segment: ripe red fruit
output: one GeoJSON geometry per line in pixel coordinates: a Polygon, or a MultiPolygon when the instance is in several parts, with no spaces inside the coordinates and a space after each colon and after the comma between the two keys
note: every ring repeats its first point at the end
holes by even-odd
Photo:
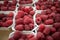
{"type": "Polygon", "coordinates": [[[35,39],[37,38],[33,37],[28,40],[37,40],[35,39]]]}
{"type": "Polygon", "coordinates": [[[33,19],[28,17],[24,19],[24,24],[34,23],[33,19]]]}
{"type": "Polygon", "coordinates": [[[60,32],[54,32],[56,33],[52,34],[53,39],[56,40],[60,40],[60,32]]]}
{"type": "Polygon", "coordinates": [[[29,25],[26,25],[24,26],[25,30],[30,30],[30,29],[29,25]]]}
{"type": "Polygon", "coordinates": [[[25,40],[22,38],[18,39],[21,40],[25,40]]]}
{"type": "Polygon", "coordinates": [[[55,5],[54,7],[53,5],[51,8],[52,11],[55,11],[56,9],[55,5]]]}
{"type": "Polygon", "coordinates": [[[20,19],[16,19],[16,25],[21,24],[23,24],[23,18],[18,18],[20,19]]]}
{"type": "Polygon", "coordinates": [[[51,29],[52,34],[53,33],[57,32],[56,31],[56,30],[53,26],[51,29]]]}
{"type": "Polygon", "coordinates": [[[50,36],[48,36],[47,35],[46,40],[52,40],[54,39],[50,36]]]}
{"type": "Polygon", "coordinates": [[[3,6],[1,6],[1,10],[3,11],[7,11],[8,10],[7,7],[3,6]]]}
{"type": "Polygon", "coordinates": [[[56,29],[60,28],[60,23],[54,23],[53,25],[56,29]]]}
{"type": "Polygon", "coordinates": [[[36,9],[39,10],[40,10],[40,6],[38,5],[36,5],[36,9]]]}
{"type": "Polygon", "coordinates": [[[46,13],[46,11],[42,11],[41,14],[41,15],[45,15],[46,13]]]}
{"type": "Polygon", "coordinates": [[[12,25],[13,21],[14,20],[8,20],[7,19],[6,24],[8,24],[8,26],[12,25]]]}
{"type": "Polygon", "coordinates": [[[38,31],[43,32],[43,31],[45,28],[45,24],[40,24],[39,27],[38,31]]]}
{"type": "Polygon", "coordinates": [[[36,18],[41,16],[40,15],[38,12],[36,15],[36,18]]]}
{"type": "Polygon", "coordinates": [[[45,10],[46,8],[46,6],[45,5],[41,5],[41,10],[45,10]]]}
{"type": "Polygon", "coordinates": [[[4,17],[5,16],[2,12],[2,14],[0,14],[0,19],[4,17]]]}
{"type": "Polygon", "coordinates": [[[45,35],[49,35],[50,33],[50,28],[48,27],[46,27],[43,32],[45,35]]]}
{"type": "Polygon", "coordinates": [[[1,20],[0,25],[1,28],[3,24],[3,23],[1,20]]]}
{"type": "Polygon", "coordinates": [[[27,37],[29,39],[35,36],[32,34],[28,34],[27,37]]]}
{"type": "Polygon", "coordinates": [[[53,19],[49,19],[44,22],[44,23],[48,25],[50,25],[54,23],[53,19]]]}
{"type": "Polygon", "coordinates": [[[22,36],[22,33],[19,31],[15,31],[14,35],[13,36],[14,39],[16,40],[22,36]]]}
{"type": "Polygon", "coordinates": [[[21,25],[17,25],[15,28],[15,29],[20,31],[24,30],[24,26],[20,24],[21,25]]]}
{"type": "Polygon", "coordinates": [[[34,16],[33,15],[36,13],[34,11],[30,11],[30,15],[34,16]]]}
{"type": "Polygon", "coordinates": [[[46,13],[49,14],[51,14],[52,10],[51,12],[51,9],[46,9],[46,13]]]}
{"type": "Polygon", "coordinates": [[[20,18],[24,16],[24,11],[18,11],[18,14],[16,15],[16,19],[20,18]]]}
{"type": "Polygon", "coordinates": [[[30,23],[29,26],[31,30],[34,28],[34,24],[30,23]]]}
{"type": "Polygon", "coordinates": [[[39,24],[41,23],[41,18],[39,17],[36,18],[36,23],[39,24]]]}
{"type": "Polygon", "coordinates": [[[48,15],[40,15],[41,19],[44,21],[48,19],[48,15]]]}
{"type": "Polygon", "coordinates": [[[55,22],[60,22],[60,14],[56,14],[54,20],[55,18],[55,22]]]}
{"type": "Polygon", "coordinates": [[[16,40],[12,37],[7,40],[16,40]]]}
{"type": "Polygon", "coordinates": [[[40,40],[45,38],[44,34],[40,32],[38,32],[36,37],[38,37],[36,38],[40,40]]]}
{"type": "Polygon", "coordinates": [[[11,17],[15,16],[14,15],[13,12],[11,12],[6,16],[11,17]]]}

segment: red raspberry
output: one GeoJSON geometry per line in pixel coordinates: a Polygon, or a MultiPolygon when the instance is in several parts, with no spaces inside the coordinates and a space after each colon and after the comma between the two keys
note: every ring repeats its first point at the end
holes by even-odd
{"type": "Polygon", "coordinates": [[[22,36],[22,33],[19,31],[15,31],[14,35],[13,36],[14,39],[16,40],[22,36]]]}
{"type": "Polygon", "coordinates": [[[44,34],[40,32],[38,32],[36,37],[38,37],[36,38],[40,40],[45,38],[44,34]]]}
{"type": "Polygon", "coordinates": [[[2,12],[2,14],[0,14],[0,19],[4,17],[5,16],[2,12]]]}
{"type": "Polygon", "coordinates": [[[30,15],[34,16],[33,15],[36,13],[34,11],[30,11],[30,15]]]}
{"type": "Polygon", "coordinates": [[[29,13],[30,11],[29,7],[25,7],[24,9],[24,13],[25,12],[29,13]]]}
{"type": "Polygon", "coordinates": [[[41,18],[39,17],[36,18],[36,23],[39,24],[41,23],[41,18]]]}
{"type": "Polygon", "coordinates": [[[60,23],[54,23],[53,25],[56,29],[60,28],[60,23]]]}
{"type": "Polygon", "coordinates": [[[7,7],[3,6],[1,6],[1,10],[3,11],[7,11],[7,7]]]}
{"type": "Polygon", "coordinates": [[[28,34],[27,37],[29,39],[35,36],[32,34],[28,34]]]}
{"type": "Polygon", "coordinates": [[[31,30],[34,28],[34,24],[30,23],[29,26],[31,30]]]}
{"type": "Polygon", "coordinates": [[[23,18],[20,18],[16,20],[16,25],[21,24],[23,24],[23,18]]]}
{"type": "Polygon", "coordinates": [[[4,22],[0,21],[0,27],[2,27],[3,23],[4,22]]]}
{"type": "Polygon", "coordinates": [[[52,34],[53,39],[56,40],[60,40],[60,32],[54,32],[56,33],[52,34]]]}
{"type": "Polygon", "coordinates": [[[55,22],[60,22],[60,14],[56,14],[55,17],[55,22]]]}
{"type": "Polygon", "coordinates": [[[33,19],[28,17],[24,19],[24,24],[34,23],[33,19]]]}
{"type": "Polygon", "coordinates": [[[29,14],[28,16],[27,14],[28,17],[33,18],[33,16],[29,14]]]}
{"type": "Polygon", "coordinates": [[[45,10],[46,8],[46,6],[45,5],[41,5],[41,10],[45,10]]]}
{"type": "Polygon", "coordinates": [[[36,15],[36,18],[41,16],[40,15],[38,12],[36,15]]]}
{"type": "Polygon", "coordinates": [[[21,40],[25,40],[22,38],[18,39],[21,40]]]}
{"type": "Polygon", "coordinates": [[[6,24],[8,24],[8,26],[12,25],[13,21],[14,20],[8,20],[7,19],[6,24]]]}
{"type": "Polygon", "coordinates": [[[38,5],[36,5],[36,9],[39,10],[40,10],[40,6],[38,5]]]}
{"type": "Polygon", "coordinates": [[[47,35],[46,40],[52,40],[54,39],[50,36],[48,36],[47,35]]]}
{"type": "Polygon", "coordinates": [[[45,28],[45,24],[40,24],[39,27],[38,31],[43,32],[43,31],[45,28]]]}
{"type": "Polygon", "coordinates": [[[9,20],[13,20],[13,18],[12,17],[8,17],[5,19],[9,20]]]}
{"type": "Polygon", "coordinates": [[[44,22],[44,23],[48,25],[53,24],[54,23],[53,19],[49,19],[44,22]]]}
{"type": "Polygon", "coordinates": [[[46,14],[46,11],[42,11],[41,14],[44,15],[46,14]]]}
{"type": "Polygon", "coordinates": [[[50,29],[49,27],[46,27],[43,32],[45,35],[49,35],[51,30],[50,29]]]}
{"type": "Polygon", "coordinates": [[[53,26],[51,29],[52,34],[53,33],[57,32],[56,31],[56,30],[53,26]]]}
{"type": "Polygon", "coordinates": [[[49,14],[51,14],[52,10],[51,12],[51,9],[46,9],[46,13],[49,14]]]}
{"type": "Polygon", "coordinates": [[[29,10],[32,11],[34,9],[31,7],[29,7],[29,10]]]}
{"type": "Polygon", "coordinates": [[[20,18],[24,16],[24,11],[19,11],[17,15],[16,14],[16,19],[20,18]]]}
{"type": "Polygon", "coordinates": [[[43,21],[44,21],[48,19],[48,15],[42,15],[40,16],[43,21]]]}
{"type": "Polygon", "coordinates": [[[7,40],[16,40],[12,37],[7,40]]]}
{"type": "Polygon", "coordinates": [[[60,32],[60,28],[59,27],[58,32],[60,32]]]}
{"type": "Polygon", "coordinates": [[[21,25],[17,25],[15,28],[15,29],[20,31],[24,30],[24,26],[20,24],[21,25]]]}
{"type": "Polygon", "coordinates": [[[51,18],[52,19],[53,17],[54,19],[56,14],[53,12],[49,15],[48,14],[49,18],[51,18]]]}
{"type": "Polygon", "coordinates": [[[11,12],[6,16],[11,17],[15,16],[14,15],[13,12],[11,12]]]}
{"type": "Polygon", "coordinates": [[[28,40],[37,40],[35,39],[37,38],[33,37],[28,40]]]}
{"type": "Polygon", "coordinates": [[[25,26],[25,30],[30,30],[30,29],[29,25],[25,25],[24,28],[25,26]]]}
{"type": "Polygon", "coordinates": [[[55,5],[54,7],[53,5],[51,8],[52,11],[55,11],[56,9],[55,5]]]}
{"type": "Polygon", "coordinates": [[[6,22],[7,21],[7,17],[5,17],[1,19],[3,20],[1,21],[6,22]]]}

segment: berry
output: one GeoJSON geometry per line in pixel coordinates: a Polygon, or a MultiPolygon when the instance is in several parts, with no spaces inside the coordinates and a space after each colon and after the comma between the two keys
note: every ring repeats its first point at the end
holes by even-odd
{"type": "Polygon", "coordinates": [[[30,15],[34,16],[33,15],[36,13],[34,11],[30,11],[30,15]]]}
{"type": "Polygon", "coordinates": [[[54,39],[50,36],[48,36],[47,35],[46,40],[52,40],[54,39]]]}
{"type": "Polygon", "coordinates": [[[56,9],[55,5],[54,7],[53,5],[51,8],[52,11],[55,11],[56,9]]]}
{"type": "Polygon", "coordinates": [[[53,39],[56,40],[60,40],[60,32],[54,32],[56,33],[52,34],[53,39]]]}
{"type": "Polygon", "coordinates": [[[36,9],[39,10],[40,10],[40,9],[39,5],[36,5],[36,9]]]}
{"type": "Polygon", "coordinates": [[[48,27],[46,27],[43,32],[45,35],[49,35],[50,33],[50,28],[48,27]]]}
{"type": "Polygon", "coordinates": [[[43,32],[43,31],[45,28],[45,24],[40,24],[39,27],[38,31],[43,32]]]}
{"type": "Polygon", "coordinates": [[[53,25],[56,29],[60,28],[60,23],[54,23],[53,25]]]}
{"type": "Polygon", "coordinates": [[[10,40],[16,40],[12,37],[10,38],[8,39],[10,40]]]}
{"type": "Polygon", "coordinates": [[[54,23],[53,19],[49,19],[44,22],[44,23],[48,25],[50,25],[54,23]]]}
{"type": "Polygon", "coordinates": [[[43,33],[39,32],[38,32],[36,37],[38,38],[36,39],[44,39],[45,37],[43,33]]]}
{"type": "Polygon", "coordinates": [[[18,25],[14,28],[17,30],[22,31],[24,28],[24,26],[20,24],[21,25],[18,25]]]}
{"type": "Polygon", "coordinates": [[[22,38],[18,39],[21,40],[25,40],[22,38]]]}
{"type": "Polygon", "coordinates": [[[56,31],[56,30],[53,26],[51,29],[52,34],[53,33],[57,32],[56,31]]]}
{"type": "Polygon", "coordinates": [[[36,18],[36,23],[39,24],[41,23],[41,18],[39,17],[36,18]]]}

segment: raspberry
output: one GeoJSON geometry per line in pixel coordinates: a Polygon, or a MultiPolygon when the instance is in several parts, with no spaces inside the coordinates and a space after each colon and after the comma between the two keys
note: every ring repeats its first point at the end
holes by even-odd
{"type": "Polygon", "coordinates": [[[39,24],[41,23],[41,18],[39,17],[36,18],[36,23],[39,24]]]}
{"type": "Polygon", "coordinates": [[[3,23],[4,22],[0,22],[0,27],[2,27],[3,23]]]}
{"type": "Polygon", "coordinates": [[[49,14],[51,14],[52,10],[51,12],[51,9],[46,9],[46,13],[49,14]]]}
{"type": "Polygon", "coordinates": [[[52,11],[55,11],[56,9],[55,5],[54,7],[53,5],[51,8],[52,11]]]}
{"type": "Polygon", "coordinates": [[[49,35],[51,30],[50,29],[49,27],[46,27],[43,32],[45,35],[49,35]]]}
{"type": "Polygon", "coordinates": [[[48,14],[49,18],[53,19],[52,18],[54,19],[56,14],[53,12],[49,15],[48,14]]]}
{"type": "Polygon", "coordinates": [[[29,25],[25,25],[24,28],[25,26],[25,30],[30,30],[30,29],[29,25]]]}
{"type": "Polygon", "coordinates": [[[52,40],[54,39],[50,36],[48,36],[47,35],[46,40],[52,40]]]}
{"type": "Polygon", "coordinates": [[[44,15],[46,14],[46,11],[42,11],[41,14],[44,15]]]}
{"type": "Polygon", "coordinates": [[[39,10],[40,10],[40,9],[39,5],[36,5],[36,9],[39,10]]]}
{"type": "Polygon", "coordinates": [[[19,31],[15,31],[14,35],[13,36],[14,39],[16,40],[22,36],[22,33],[19,31]]]}
{"type": "Polygon", "coordinates": [[[50,25],[54,23],[53,19],[49,19],[44,22],[44,23],[48,25],[50,25]]]}
{"type": "Polygon", "coordinates": [[[30,11],[30,15],[34,16],[33,15],[36,13],[34,11],[30,11]]]}
{"type": "Polygon", "coordinates": [[[36,16],[36,18],[41,16],[40,15],[40,14],[37,13],[36,16]]]}
{"type": "Polygon", "coordinates": [[[52,34],[53,39],[56,40],[60,40],[60,32],[54,32],[56,33],[52,34]]]}
{"type": "Polygon", "coordinates": [[[25,40],[21,38],[20,38],[19,40],[25,40]]]}
{"type": "Polygon", "coordinates": [[[31,30],[34,28],[34,24],[30,23],[29,26],[31,30]]]}
{"type": "Polygon", "coordinates": [[[5,17],[1,19],[3,20],[2,21],[4,22],[8,19],[5,17]]]}
{"type": "Polygon", "coordinates": [[[46,6],[45,5],[41,5],[41,10],[45,10],[46,8],[46,6]]]}
{"type": "Polygon", "coordinates": [[[27,14],[28,17],[33,18],[33,16],[29,14],[28,16],[27,14]]]}
{"type": "Polygon", "coordinates": [[[15,15],[11,12],[6,16],[11,17],[13,17],[15,15]]]}
{"type": "Polygon", "coordinates": [[[60,22],[60,14],[56,14],[55,17],[55,22],[60,22]]]}
{"type": "Polygon", "coordinates": [[[8,24],[8,26],[12,25],[13,21],[14,20],[8,20],[7,19],[6,24],[8,24]]]}
{"type": "Polygon", "coordinates": [[[40,32],[38,32],[36,37],[38,37],[36,38],[40,40],[45,38],[44,34],[40,32]]]}
{"type": "Polygon", "coordinates": [[[23,18],[20,18],[16,20],[16,25],[21,24],[23,24],[23,18]]]}
{"type": "Polygon", "coordinates": [[[14,38],[10,38],[7,40],[16,40],[14,38]]]}
{"type": "Polygon", "coordinates": [[[2,14],[0,14],[0,19],[4,17],[5,16],[2,12],[2,14]]]}
{"type": "Polygon", "coordinates": [[[56,30],[53,26],[51,29],[52,34],[53,33],[57,32],[56,31],[56,30]]]}
{"type": "Polygon", "coordinates": [[[19,11],[17,15],[16,14],[16,19],[20,18],[24,16],[24,11],[19,11]]]}
{"type": "Polygon", "coordinates": [[[48,19],[48,15],[42,15],[40,16],[43,21],[44,21],[48,19]]]}
{"type": "Polygon", "coordinates": [[[56,29],[60,28],[60,23],[54,23],[53,25],[56,29]]]}
{"type": "Polygon", "coordinates": [[[33,37],[28,40],[37,40],[35,39],[37,38],[33,37]]]}
{"type": "Polygon", "coordinates": [[[3,6],[1,6],[1,10],[3,11],[7,11],[7,7],[3,6]]]}
{"type": "Polygon", "coordinates": [[[27,18],[24,19],[24,24],[34,23],[32,18],[27,17],[27,18]]]}
{"type": "Polygon", "coordinates": [[[27,37],[29,39],[35,36],[31,34],[28,34],[27,37]]]}
{"type": "Polygon", "coordinates": [[[43,32],[43,31],[45,28],[45,24],[40,24],[39,27],[38,31],[43,32]]]}
{"type": "Polygon", "coordinates": [[[17,30],[22,31],[24,28],[24,26],[20,24],[21,25],[18,25],[14,28],[17,30]]]}

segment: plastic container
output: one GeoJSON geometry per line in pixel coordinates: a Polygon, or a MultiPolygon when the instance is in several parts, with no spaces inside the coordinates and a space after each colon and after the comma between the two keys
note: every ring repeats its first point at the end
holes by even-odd
{"type": "MultiPolygon", "coordinates": [[[[12,26],[11,24],[9,27],[0,27],[0,30],[5,30],[10,28],[14,26],[14,15],[13,17],[12,21],[13,20],[12,26]]],[[[8,14],[11,12],[13,12],[13,14],[15,14],[15,12],[11,11],[0,11],[0,15],[1,13],[8,14]]]]}

